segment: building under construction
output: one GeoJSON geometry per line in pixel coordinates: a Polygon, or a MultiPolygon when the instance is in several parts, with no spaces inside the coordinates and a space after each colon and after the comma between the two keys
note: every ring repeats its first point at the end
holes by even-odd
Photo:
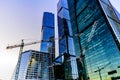
{"type": "MultiPolygon", "coordinates": [[[[46,76],[44,75],[48,76],[48,74],[46,74],[43,68],[45,68],[49,70],[48,72],[50,77],[49,78],[48,80],[54,80],[52,79],[54,75],[52,75],[51,70],[54,70],[50,68],[52,67],[50,67],[53,56],[52,54],[42,52],[31,50],[27,50],[29,51],[26,51],[21,54],[20,65],[18,71],[19,69],[18,77],[17,79],[15,78],[16,74],[16,71],[15,71],[13,76],[12,79],[12,80],[44,80],[43,76],[46,76]]],[[[17,66],[16,68],[18,68],[17,66]]]]}
{"type": "Polygon", "coordinates": [[[54,14],[49,12],[44,12],[43,18],[43,22],[42,26],[41,35],[42,36],[40,41],[38,41],[25,44],[22,39],[22,43],[20,45],[8,46],[7,49],[11,49],[13,48],[20,47],[19,57],[17,65],[13,75],[12,80],[54,80],[54,73],[53,73],[54,71],[52,65],[53,65],[53,61],[55,56],[55,47],[54,40],[51,39],[54,39],[54,14]],[[39,43],[40,43],[40,52],[38,51],[30,50],[23,52],[23,47],[29,45],[36,44],[39,43]]]}

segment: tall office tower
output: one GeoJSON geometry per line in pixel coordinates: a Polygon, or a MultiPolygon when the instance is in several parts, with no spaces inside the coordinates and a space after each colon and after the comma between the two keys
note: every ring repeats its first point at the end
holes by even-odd
{"type": "Polygon", "coordinates": [[[42,39],[40,51],[42,52],[55,53],[51,51],[55,51],[53,50],[54,48],[54,42],[52,41],[54,38],[54,14],[48,12],[44,12],[42,26],[42,31],[41,29],[42,36],[41,34],[42,38],[40,39],[42,39]]]}
{"type": "Polygon", "coordinates": [[[41,52],[50,53],[48,54],[53,55],[49,58],[51,58],[50,62],[49,60],[45,58],[46,60],[44,63],[44,67],[42,67],[42,76],[44,80],[53,80],[53,76],[54,78],[53,73],[53,68],[52,67],[48,68],[48,64],[49,66],[52,65],[54,57],[55,57],[55,50],[54,35],[54,14],[48,12],[44,12],[43,19],[42,28],[41,32],[42,34],[42,38],[40,39],[42,39],[40,51],[41,52]]]}
{"type": "Polygon", "coordinates": [[[65,76],[65,79],[63,80],[68,80],[77,79],[78,77],[77,67],[76,62],[76,57],[72,57],[75,55],[74,50],[73,40],[72,36],[72,32],[70,20],[68,9],[67,0],[59,0],[58,4],[57,5],[57,12],[58,22],[58,26],[59,42],[59,55],[61,56],[58,60],[61,62],[63,62],[65,74],[64,72],[65,76]],[[60,55],[64,55],[63,57],[60,55]]]}
{"type": "MultiPolygon", "coordinates": [[[[50,54],[49,53],[45,53],[37,51],[32,50],[28,50],[28,51],[23,52],[21,55],[20,63],[18,77],[19,78],[15,79],[15,75],[16,73],[13,75],[12,80],[44,80],[42,76],[42,71],[43,73],[42,68],[43,66],[44,68],[44,64],[45,60],[50,60],[50,54]]],[[[47,66],[49,66],[48,64],[47,66]]]]}
{"type": "Polygon", "coordinates": [[[83,71],[79,72],[79,74],[86,72],[86,76],[87,76],[85,80],[119,80],[120,78],[120,23],[109,1],[110,0],[67,0],[68,2],[70,17],[72,26],[73,34],[73,35],[78,34],[74,39],[75,49],[76,56],[81,56],[82,62],[82,63],[86,64],[82,66],[86,69],[83,71]]]}

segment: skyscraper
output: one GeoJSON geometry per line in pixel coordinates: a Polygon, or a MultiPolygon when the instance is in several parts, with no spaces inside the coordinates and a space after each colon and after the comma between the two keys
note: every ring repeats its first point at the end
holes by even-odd
{"type": "MultiPolygon", "coordinates": [[[[53,68],[50,66],[54,63],[53,62],[55,55],[55,53],[54,40],[53,41],[54,35],[54,15],[51,13],[45,12],[43,18],[43,24],[42,31],[41,31],[43,34],[41,45],[41,52],[36,51],[32,50],[27,50],[29,51],[22,52],[22,49],[19,50],[23,53],[20,53],[20,56],[15,70],[13,75],[12,80],[54,80],[53,68]]],[[[23,39],[22,41],[22,47],[24,46],[23,39]]]]}
{"type": "MultiPolygon", "coordinates": [[[[83,61],[85,63],[84,67],[86,70],[87,75],[86,80],[116,80],[120,79],[120,39],[120,23],[109,1],[110,0],[66,0],[68,1],[70,16],[73,33],[73,35],[78,34],[79,34],[75,39],[74,37],[75,50],[76,56],[81,57],[79,56],[84,56],[83,61]]],[[[85,72],[86,71],[82,71],[78,73],[81,74],[85,72]]]]}
{"type": "Polygon", "coordinates": [[[43,18],[42,29],[41,31],[42,35],[41,41],[42,41],[40,45],[41,45],[40,50],[40,52],[48,53],[52,56],[49,56],[50,58],[50,60],[46,58],[49,58],[47,56],[45,57],[44,58],[44,63],[43,61],[44,66],[42,68],[42,76],[43,80],[53,80],[54,77],[53,72],[53,68],[52,67],[48,67],[52,65],[55,55],[55,50],[54,35],[54,14],[49,12],[44,12],[43,18]]]}
{"type": "Polygon", "coordinates": [[[54,51],[54,40],[53,42],[54,36],[54,14],[53,14],[49,12],[44,12],[42,26],[41,34],[43,35],[41,35],[42,37],[41,36],[42,41],[40,45],[41,45],[40,50],[42,52],[54,53],[55,49],[54,51]],[[54,52],[51,52],[52,51],[54,52]]]}
{"type": "Polygon", "coordinates": [[[64,66],[65,78],[64,80],[68,80],[77,79],[78,77],[77,67],[76,62],[76,58],[72,56],[76,55],[75,54],[74,51],[73,38],[70,36],[72,36],[72,32],[70,20],[69,13],[68,9],[67,0],[59,0],[58,4],[57,5],[57,13],[58,11],[57,15],[58,19],[57,17],[58,21],[58,26],[59,42],[59,55],[64,55],[63,57],[61,56],[59,60],[59,61],[63,63],[64,66]]]}

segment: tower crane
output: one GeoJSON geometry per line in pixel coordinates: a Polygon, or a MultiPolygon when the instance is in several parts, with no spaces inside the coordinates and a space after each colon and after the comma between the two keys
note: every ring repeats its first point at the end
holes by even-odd
{"type": "Polygon", "coordinates": [[[23,51],[24,46],[28,46],[31,45],[43,42],[52,42],[57,39],[59,38],[50,38],[50,40],[41,40],[33,42],[25,43],[24,44],[24,39],[21,40],[21,44],[9,46],[6,47],[6,49],[11,49],[20,47],[18,61],[16,67],[16,68],[15,71],[16,69],[15,74],[15,79],[13,80],[18,80],[19,70],[21,58],[21,54],[23,51]]]}
{"type": "Polygon", "coordinates": [[[22,39],[21,42],[21,44],[9,46],[6,47],[6,49],[11,49],[20,47],[19,55],[20,54],[23,52],[23,47],[26,46],[39,43],[42,41],[33,42],[25,44],[24,41],[24,39],[22,39]]]}
{"type": "Polygon", "coordinates": [[[52,37],[48,40],[41,40],[33,42],[25,43],[24,44],[24,39],[21,40],[21,44],[16,45],[8,46],[5,48],[7,49],[20,48],[19,53],[18,60],[15,71],[14,70],[15,74],[14,80],[18,80],[19,70],[20,65],[21,57],[22,54],[21,54],[23,51],[24,46],[27,46],[40,43],[43,42],[55,42],[53,41],[58,40],[62,38],[63,37],[59,38],[54,38],[52,37]]]}
{"type": "Polygon", "coordinates": [[[15,78],[14,76],[15,80],[18,80],[19,70],[21,58],[21,54],[23,51],[23,47],[26,46],[32,45],[35,44],[42,42],[40,41],[33,42],[27,43],[25,45],[23,38],[21,41],[21,44],[11,46],[7,46],[6,49],[11,49],[20,47],[19,55],[18,60],[15,71],[15,78]]]}
{"type": "Polygon", "coordinates": [[[23,50],[23,47],[26,46],[27,46],[39,43],[44,42],[51,42],[62,38],[50,38],[50,40],[41,40],[33,42],[25,43],[24,44],[24,39],[21,40],[21,44],[9,46],[6,47],[6,49],[11,49],[20,47],[20,54],[23,50]]]}
{"type": "Polygon", "coordinates": [[[100,68],[99,66],[98,68],[95,72],[94,70],[95,74],[97,72],[99,72],[99,74],[100,80],[102,80],[101,71],[109,65],[112,63],[110,62],[108,63],[102,67],[100,68]]]}
{"type": "MultiPolygon", "coordinates": [[[[21,54],[23,51],[24,46],[27,46],[39,43],[44,42],[52,42],[53,41],[62,39],[62,37],[58,37],[60,38],[51,38],[48,40],[41,40],[33,42],[28,43],[24,43],[24,39],[21,40],[21,44],[11,46],[7,46],[6,49],[11,49],[20,47],[19,55],[18,60],[18,62],[16,68],[17,68],[15,72],[16,72],[15,75],[15,80],[17,80],[18,79],[19,69],[21,57],[21,54]]],[[[87,41],[89,43],[91,40],[93,36],[97,26],[98,22],[99,21],[95,21],[93,24],[93,26],[87,41]]],[[[76,37],[81,35],[82,34],[84,33],[79,33],[77,34],[76,34],[70,37],[76,37]]],[[[65,54],[61,55],[58,57],[58,58],[64,55],[65,54]]],[[[75,55],[71,55],[69,56],[73,56],[75,55]]],[[[83,54],[82,53],[82,55],[83,55],[83,54]]]]}

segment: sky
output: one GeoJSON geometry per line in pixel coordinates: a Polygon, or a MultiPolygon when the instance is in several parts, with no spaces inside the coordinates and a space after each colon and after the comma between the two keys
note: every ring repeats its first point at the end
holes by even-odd
{"type": "MultiPolygon", "coordinates": [[[[21,43],[21,39],[25,39],[25,43],[29,42],[33,42],[39,40],[40,40],[40,29],[42,25],[42,22],[43,12],[49,12],[56,13],[57,11],[57,4],[58,0],[0,0],[0,79],[5,80],[10,80],[10,76],[11,77],[16,65],[18,58],[19,48],[6,50],[6,46],[11,45],[19,44],[21,43]]],[[[39,50],[39,44],[35,45],[34,45],[27,47],[24,48],[24,51],[30,49],[39,50]]]]}
{"type": "MultiPolygon", "coordinates": [[[[39,40],[40,38],[40,31],[42,23],[43,12],[47,12],[46,11],[50,12],[55,13],[55,17],[56,16],[57,10],[57,4],[58,0],[0,0],[0,79],[5,80],[10,80],[10,76],[11,77],[16,65],[18,58],[19,48],[6,50],[6,46],[11,45],[19,44],[21,43],[21,39],[25,39],[25,43],[29,42],[33,42],[39,40]]],[[[111,0],[112,3],[115,8],[120,12],[120,0],[111,0]]],[[[24,48],[24,51],[30,49],[39,50],[39,44],[30,46],[24,48]]],[[[57,29],[57,24],[55,24],[55,28],[57,29]]]]}

